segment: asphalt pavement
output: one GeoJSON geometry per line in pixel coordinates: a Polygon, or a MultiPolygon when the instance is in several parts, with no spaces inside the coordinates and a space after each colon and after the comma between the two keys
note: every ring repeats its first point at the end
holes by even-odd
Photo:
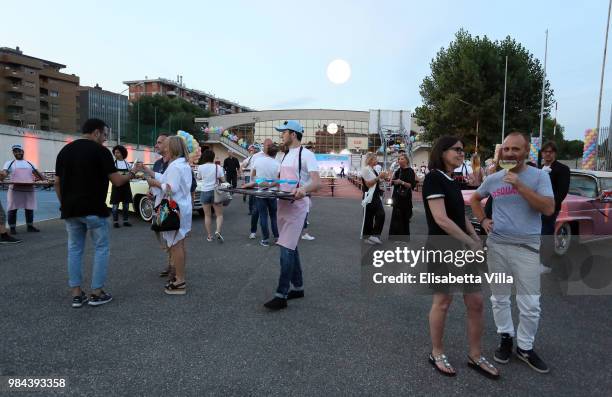
{"type": "MultiPolygon", "coordinates": [[[[193,234],[188,241],[187,275],[188,291],[185,296],[168,296],[163,293],[164,280],[157,276],[166,260],[147,224],[135,219],[133,228],[112,229],[111,260],[107,289],[115,299],[102,307],[71,309],[66,270],[66,234],[62,220],[40,222],[41,234],[19,233],[25,242],[14,246],[0,246],[0,295],[2,318],[0,322],[0,376],[66,377],[65,395],[157,396],[210,395],[488,395],[505,396],[528,395],[609,395],[612,387],[610,351],[612,347],[611,296],[543,296],[541,321],[535,348],[551,367],[550,374],[539,375],[517,360],[500,366],[502,377],[498,382],[486,379],[466,366],[467,346],[464,305],[456,298],[448,317],[446,329],[446,351],[458,374],[455,378],[442,377],[426,362],[430,347],[427,317],[431,302],[431,296],[372,296],[361,288],[359,228],[361,224],[361,208],[357,200],[316,197],[310,216],[310,232],[317,240],[299,242],[305,281],[305,299],[290,301],[288,310],[270,313],[261,305],[273,295],[279,272],[278,247],[260,247],[257,240],[248,240],[249,218],[242,200],[236,200],[225,210],[224,244],[206,242],[201,218],[195,215],[193,234]]],[[[498,342],[488,299],[486,299],[483,350],[490,359],[498,342]]],[[[422,205],[418,203],[413,220],[412,233],[425,233],[425,223],[422,205]]],[[[89,280],[92,254],[88,247],[84,269],[85,279],[89,280]]]]}

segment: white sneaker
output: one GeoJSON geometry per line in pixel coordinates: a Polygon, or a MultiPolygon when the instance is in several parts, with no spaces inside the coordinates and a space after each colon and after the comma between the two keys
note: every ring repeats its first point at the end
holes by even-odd
{"type": "Polygon", "coordinates": [[[369,239],[371,238],[366,238],[362,240],[364,241],[363,242],[370,245],[376,245],[376,243],[371,240],[369,239]]]}
{"type": "Polygon", "coordinates": [[[382,244],[382,242],[379,237],[374,236],[370,236],[369,239],[372,243],[377,244],[382,244]]]}
{"type": "Polygon", "coordinates": [[[249,238],[250,239],[256,239],[256,233],[250,233],[249,238]]]}
{"type": "Polygon", "coordinates": [[[315,237],[312,236],[307,233],[305,233],[301,238],[301,239],[310,241],[315,240],[315,237]]]}

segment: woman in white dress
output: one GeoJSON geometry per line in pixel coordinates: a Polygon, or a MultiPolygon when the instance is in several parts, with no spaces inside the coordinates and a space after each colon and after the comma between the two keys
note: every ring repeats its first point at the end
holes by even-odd
{"type": "Polygon", "coordinates": [[[185,274],[186,251],[184,242],[186,237],[191,230],[192,218],[192,198],[190,189],[192,182],[192,171],[188,161],[189,152],[183,139],[178,136],[172,136],[164,141],[170,155],[170,163],[164,174],[156,173],[143,166],[144,172],[150,176],[148,180],[150,186],[161,189],[157,195],[155,205],[157,206],[165,196],[171,194],[173,200],[178,204],[180,212],[180,227],[178,231],[169,231],[160,233],[170,255],[170,260],[175,272],[175,279],[167,284],[165,288],[165,293],[173,295],[182,295],[186,293],[185,274]]]}

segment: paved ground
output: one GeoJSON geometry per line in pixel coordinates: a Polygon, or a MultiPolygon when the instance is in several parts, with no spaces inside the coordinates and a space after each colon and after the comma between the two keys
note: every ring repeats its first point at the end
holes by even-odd
{"type": "MultiPolygon", "coordinates": [[[[38,208],[35,212],[34,216],[35,222],[57,218],[60,216],[59,211],[59,204],[55,192],[52,190],[45,190],[37,189],[36,193],[38,208]]],[[[5,211],[7,207],[7,190],[0,190],[0,200],[2,204],[5,211]]],[[[17,225],[25,225],[25,216],[23,210],[19,210],[17,214],[17,225]]]]}
{"type": "MultiPolygon", "coordinates": [[[[42,222],[40,234],[19,234],[26,240],[20,246],[0,247],[2,320],[0,324],[0,376],[61,376],[69,379],[68,395],[425,395],[609,395],[612,340],[611,297],[542,297],[543,314],[536,347],[553,368],[549,375],[539,375],[515,360],[501,368],[503,377],[498,383],[481,377],[465,366],[466,342],[463,304],[458,300],[452,308],[447,325],[447,352],[459,373],[455,379],[439,377],[426,361],[429,345],[427,318],[430,296],[370,296],[360,289],[360,253],[357,237],[362,214],[357,200],[316,198],[311,216],[311,233],[318,238],[312,242],[304,241],[299,245],[306,279],[306,299],[290,302],[290,309],[277,313],[267,313],[261,305],[272,295],[278,275],[278,248],[263,248],[248,239],[246,208],[238,199],[226,211],[225,244],[207,243],[203,237],[201,217],[194,220],[194,235],[188,242],[188,294],[181,297],[164,295],[158,273],[165,260],[146,224],[136,221],[136,228],[112,230],[112,261],[107,288],[116,300],[99,308],[70,309],[65,267],[66,237],[62,221],[42,222]]],[[[484,348],[489,357],[497,344],[490,308],[487,303],[484,348]]],[[[413,232],[424,232],[423,207],[416,208],[413,232]]],[[[88,275],[91,261],[85,267],[88,275]]]]}

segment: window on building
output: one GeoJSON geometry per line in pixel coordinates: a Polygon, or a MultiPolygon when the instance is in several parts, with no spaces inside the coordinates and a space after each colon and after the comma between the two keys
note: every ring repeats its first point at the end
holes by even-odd
{"type": "Polygon", "coordinates": [[[49,96],[53,97],[57,97],[59,96],[59,92],[54,90],[50,90],[49,92],[49,96]]]}

